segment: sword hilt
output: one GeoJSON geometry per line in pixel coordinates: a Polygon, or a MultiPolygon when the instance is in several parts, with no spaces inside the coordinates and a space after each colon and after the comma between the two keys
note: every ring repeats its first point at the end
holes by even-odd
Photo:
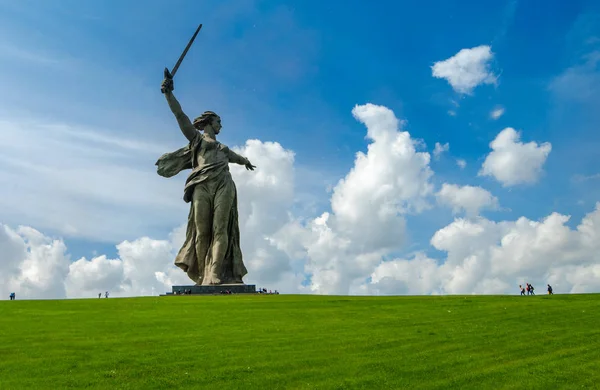
{"type": "MultiPolygon", "coordinates": [[[[173,76],[169,70],[169,69],[165,67],[164,72],[164,79],[166,80],[170,80],[171,85],[173,82],[173,76]]],[[[161,91],[163,94],[167,92],[166,91],[164,87],[161,87],[161,91]]],[[[172,86],[171,90],[174,90],[174,86],[172,86]]]]}

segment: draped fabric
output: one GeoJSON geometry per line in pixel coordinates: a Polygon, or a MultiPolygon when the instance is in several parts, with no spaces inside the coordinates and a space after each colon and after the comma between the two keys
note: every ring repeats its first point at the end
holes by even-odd
{"type": "Polygon", "coordinates": [[[229,171],[229,162],[237,161],[240,157],[231,152],[227,147],[217,142],[207,142],[199,131],[196,136],[188,145],[173,152],[164,154],[156,162],[158,174],[164,177],[173,177],[183,170],[192,169],[184,188],[184,201],[190,204],[185,242],[175,258],[175,265],[183,270],[197,285],[207,285],[237,283],[243,283],[242,278],[248,272],[244,265],[240,245],[240,238],[237,202],[237,189],[229,171]]]}

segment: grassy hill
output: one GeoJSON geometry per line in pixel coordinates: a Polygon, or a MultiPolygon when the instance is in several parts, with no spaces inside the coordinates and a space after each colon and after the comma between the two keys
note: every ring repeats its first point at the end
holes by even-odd
{"type": "Polygon", "coordinates": [[[191,388],[229,389],[405,389],[598,388],[600,381],[600,295],[420,297],[257,296],[191,296],[45,301],[0,301],[0,389],[48,389],[71,388],[116,389],[168,389],[191,388]]]}

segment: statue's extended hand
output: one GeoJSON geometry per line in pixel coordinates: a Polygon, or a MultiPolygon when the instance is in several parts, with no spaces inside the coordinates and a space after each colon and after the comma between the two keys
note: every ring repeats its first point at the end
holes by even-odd
{"type": "Polygon", "coordinates": [[[253,171],[256,167],[257,166],[252,165],[249,160],[248,160],[246,164],[245,165],[246,169],[249,170],[253,171]]]}
{"type": "Polygon", "coordinates": [[[172,92],[174,89],[173,79],[171,78],[165,78],[162,83],[161,86],[161,91],[163,94],[172,92]]]}

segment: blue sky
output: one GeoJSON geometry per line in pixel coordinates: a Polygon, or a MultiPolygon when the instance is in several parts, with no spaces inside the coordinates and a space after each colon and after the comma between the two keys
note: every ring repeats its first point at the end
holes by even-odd
{"type": "MultiPolygon", "coordinates": [[[[404,121],[412,137],[424,141],[423,151],[433,152],[435,142],[450,143],[449,151],[431,162],[436,187],[445,182],[482,186],[500,199],[501,209],[485,213],[490,220],[539,219],[554,211],[573,216],[567,224],[574,228],[600,197],[600,165],[597,161],[599,146],[600,62],[596,57],[600,51],[600,3],[593,1],[430,1],[426,2],[302,1],[147,1],[57,2],[0,0],[0,83],[5,91],[0,96],[0,115],[10,121],[34,120],[38,123],[60,123],[93,129],[109,137],[119,137],[164,147],[164,152],[183,146],[183,140],[159,90],[164,66],[172,67],[199,22],[205,24],[175,78],[176,94],[190,117],[210,108],[223,116],[222,142],[239,146],[249,138],[276,142],[295,152],[297,213],[312,217],[329,208],[329,189],[353,167],[356,151],[366,151],[365,127],[350,114],[355,105],[369,103],[386,106],[404,121]],[[553,145],[540,180],[534,184],[507,188],[491,178],[477,175],[494,139],[505,126],[522,131],[522,142],[548,142],[553,145]],[[498,77],[497,85],[480,85],[469,95],[456,93],[446,80],[432,77],[432,64],[454,56],[459,50],[488,44],[495,55],[489,66],[498,77]],[[490,119],[490,111],[501,106],[506,111],[498,120],[490,119]],[[466,169],[460,169],[454,160],[466,160],[466,169]]],[[[418,248],[433,254],[427,243],[434,232],[453,220],[451,210],[435,208],[408,218],[410,244],[404,252],[418,248]]],[[[108,238],[70,235],[43,226],[44,233],[64,237],[73,259],[96,251],[113,256],[118,241],[136,239],[136,235],[108,238]]],[[[171,220],[148,227],[143,233],[159,239],[185,220],[185,204],[171,220]]],[[[10,210],[0,210],[0,222],[35,225],[35,220],[10,210]]],[[[138,161],[151,169],[160,149],[138,161]]],[[[30,142],[44,142],[43,137],[30,142]]]]}

